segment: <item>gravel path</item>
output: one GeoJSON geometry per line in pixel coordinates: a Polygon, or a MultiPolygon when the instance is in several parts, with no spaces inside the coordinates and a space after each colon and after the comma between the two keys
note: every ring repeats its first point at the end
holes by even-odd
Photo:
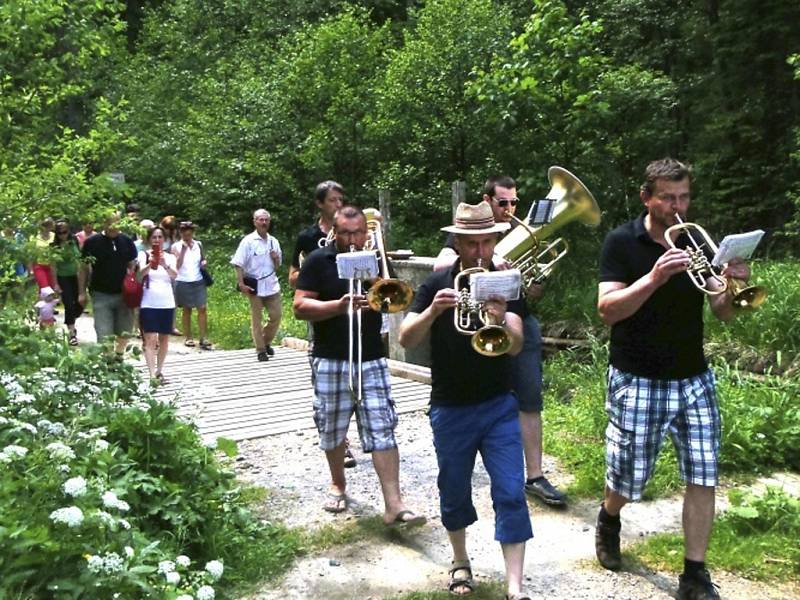
{"type": "MultiPolygon", "coordinates": [[[[415,531],[393,535],[389,541],[372,539],[335,547],[300,560],[282,580],[247,598],[266,600],[320,598],[334,600],[383,598],[408,592],[444,589],[450,557],[448,541],[438,513],[437,470],[428,421],[422,413],[403,414],[397,433],[401,457],[401,484],[408,506],[429,516],[429,524],[415,531]]],[[[642,570],[611,573],[597,566],[594,556],[594,522],[597,510],[597,501],[573,502],[567,511],[557,511],[529,502],[535,538],[527,544],[525,575],[527,589],[534,598],[643,600],[672,598],[677,588],[676,575],[642,570]]],[[[359,466],[347,471],[350,510],[335,516],[321,510],[329,476],[323,453],[318,449],[316,431],[310,430],[242,442],[236,468],[242,478],[271,490],[264,509],[269,518],[294,526],[313,528],[329,523],[345,523],[361,517],[382,514],[382,503],[378,482],[369,458],[359,452],[354,426],[350,433],[359,466]]],[[[474,497],[480,520],[468,529],[468,548],[478,581],[503,580],[503,563],[499,545],[493,541],[493,516],[486,472],[479,460],[473,480],[474,497]]],[[[680,531],[681,502],[679,498],[629,505],[624,512],[623,544],[659,531],[680,531]]],[[[715,570],[714,579],[721,587],[723,598],[776,599],[800,598],[800,586],[770,587],[715,570]]],[[[550,479],[557,484],[568,484],[568,476],[558,470],[556,463],[546,455],[544,465],[550,479]]]]}
{"type": "MultiPolygon", "coordinates": [[[[402,415],[396,432],[401,455],[400,480],[407,506],[429,517],[427,525],[412,532],[395,533],[386,540],[366,539],[301,558],[281,580],[241,600],[303,600],[315,597],[330,600],[375,600],[414,591],[444,590],[451,551],[438,514],[437,467],[427,418],[420,412],[402,415]]],[[[359,466],[347,471],[349,510],[336,516],[322,511],[329,479],[324,455],[318,448],[316,431],[312,429],[241,442],[235,468],[241,478],[270,490],[263,511],[269,518],[293,526],[315,529],[329,523],[344,524],[363,517],[382,514],[382,498],[370,458],[360,452],[354,425],[350,437],[359,466]]],[[[529,502],[535,538],[526,545],[525,585],[532,598],[583,600],[650,600],[674,598],[678,580],[675,574],[638,569],[613,573],[599,567],[594,557],[594,526],[598,500],[572,502],[566,512],[549,509],[536,502],[529,502]]],[[[468,529],[468,547],[477,583],[503,580],[504,573],[500,546],[493,541],[494,516],[489,495],[489,479],[479,459],[473,478],[473,497],[480,520],[468,529]]],[[[652,533],[680,530],[681,501],[680,497],[627,506],[623,516],[623,545],[652,533]]],[[[716,570],[712,573],[724,599],[800,600],[800,583],[770,586],[716,570]]],[[[544,456],[544,470],[554,484],[565,486],[570,480],[551,457],[544,456]]],[[[83,316],[77,321],[80,342],[95,341],[91,317],[83,316]]],[[[174,338],[169,354],[186,354],[200,351],[183,347],[183,338],[174,338]]],[[[788,484],[800,495],[799,477],[790,475],[788,484]]],[[[724,508],[727,502],[723,493],[718,496],[718,509],[724,508]]],[[[785,478],[769,483],[787,485],[785,478]]]]}

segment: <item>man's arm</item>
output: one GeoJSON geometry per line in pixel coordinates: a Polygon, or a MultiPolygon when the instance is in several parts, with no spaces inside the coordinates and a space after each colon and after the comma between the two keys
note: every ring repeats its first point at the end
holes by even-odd
{"type": "Polygon", "coordinates": [[[453,265],[458,258],[458,255],[454,249],[449,247],[445,246],[440,251],[435,260],[433,267],[433,271],[437,271],[449,268],[453,265]]]}
{"type": "Polygon", "coordinates": [[[613,325],[635,314],[653,293],[674,275],[685,271],[689,261],[687,253],[683,250],[672,248],[663,254],[656,262],[650,272],[641,277],[630,285],[620,282],[601,282],[598,287],[598,311],[601,318],[607,325],[613,325]]]}
{"type": "Polygon", "coordinates": [[[289,268],[288,281],[290,286],[294,289],[296,288],[296,283],[299,276],[300,270],[292,265],[291,264],[289,268]]]}
{"type": "Polygon", "coordinates": [[[234,265],[237,281],[237,286],[240,292],[248,294],[251,294],[257,291],[246,285],[243,280],[244,274],[242,267],[234,265]]]}
{"type": "MultiPolygon", "coordinates": [[[[347,313],[351,295],[347,294],[338,299],[325,301],[319,300],[319,293],[307,290],[296,290],[294,295],[293,306],[293,311],[295,318],[312,322],[324,320],[347,313]]],[[[354,296],[354,300],[357,306],[362,308],[369,305],[366,301],[366,296],[354,296]]]]}

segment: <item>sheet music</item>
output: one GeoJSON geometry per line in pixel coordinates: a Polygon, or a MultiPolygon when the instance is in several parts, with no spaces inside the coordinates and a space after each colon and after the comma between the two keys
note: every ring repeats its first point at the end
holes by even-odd
{"type": "Polygon", "coordinates": [[[519,299],[521,280],[521,275],[520,270],[516,269],[503,270],[480,273],[474,273],[470,275],[469,280],[471,297],[477,301],[484,301],[493,296],[497,296],[505,299],[507,301],[519,299]]]}
{"type": "Polygon", "coordinates": [[[336,261],[338,274],[340,279],[351,279],[364,280],[371,279],[379,275],[377,259],[375,251],[366,251],[342,252],[336,255],[336,261]]]}
{"type": "Polygon", "coordinates": [[[724,238],[718,246],[718,250],[711,263],[716,267],[726,264],[732,259],[737,257],[745,259],[749,258],[765,233],[764,231],[760,229],[745,233],[729,235],[724,238]]]}

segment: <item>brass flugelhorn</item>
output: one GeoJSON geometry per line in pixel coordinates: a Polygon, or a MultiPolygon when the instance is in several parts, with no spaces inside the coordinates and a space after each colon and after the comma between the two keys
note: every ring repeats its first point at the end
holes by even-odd
{"type": "Polygon", "coordinates": [[[733,307],[737,309],[756,309],[763,303],[767,295],[766,289],[761,286],[749,286],[745,281],[731,277],[723,276],[720,270],[710,262],[705,251],[706,247],[713,256],[717,253],[718,247],[704,228],[694,222],[684,222],[679,214],[675,213],[677,224],[668,227],[665,232],[665,240],[670,247],[678,248],[673,237],[677,238],[681,232],[685,233],[690,243],[687,247],[678,249],[684,250],[689,256],[690,262],[687,272],[692,282],[698,290],[708,295],[718,295],[729,291],[732,296],[733,307]],[[716,282],[716,286],[710,287],[709,280],[716,282]],[[691,233],[694,232],[701,237],[700,241],[691,233]]]}
{"type": "Polygon", "coordinates": [[[469,285],[462,289],[460,284],[463,278],[475,273],[488,272],[486,268],[482,267],[480,258],[477,266],[461,270],[454,279],[453,285],[458,295],[457,304],[454,310],[454,326],[459,333],[471,336],[471,346],[477,352],[485,356],[499,356],[509,351],[512,345],[511,337],[503,326],[494,322],[491,316],[484,310],[483,303],[473,299],[469,285]]]}
{"type": "Polygon", "coordinates": [[[556,231],[573,220],[577,220],[586,225],[594,227],[599,224],[601,215],[595,198],[585,185],[572,173],[560,166],[551,166],[548,170],[548,179],[552,187],[544,199],[555,201],[551,219],[547,222],[537,226],[531,224],[531,214],[523,220],[509,214],[510,218],[519,225],[511,230],[496,246],[495,253],[509,262],[511,266],[521,271],[523,282],[523,289],[527,289],[532,283],[542,283],[552,272],[557,262],[568,253],[568,243],[561,237],[543,246],[543,241],[548,238],[556,231]]]}

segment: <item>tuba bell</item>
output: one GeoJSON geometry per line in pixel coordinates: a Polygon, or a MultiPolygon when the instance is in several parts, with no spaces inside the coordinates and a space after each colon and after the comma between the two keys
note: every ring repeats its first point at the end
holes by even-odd
{"type": "Polygon", "coordinates": [[[689,256],[690,262],[687,272],[692,282],[698,290],[708,295],[718,295],[729,291],[732,296],[732,303],[734,308],[752,310],[757,308],[765,301],[767,294],[766,289],[761,286],[748,286],[746,282],[742,280],[723,276],[719,270],[709,260],[704,249],[706,247],[711,254],[717,254],[718,247],[704,228],[695,223],[683,221],[676,212],[675,217],[678,222],[665,230],[665,240],[670,247],[678,248],[673,237],[677,238],[681,232],[685,233],[691,245],[683,249],[689,256]],[[709,286],[709,280],[716,282],[715,286],[709,286]]]}
{"type": "Polygon", "coordinates": [[[561,237],[542,247],[543,241],[551,236],[556,231],[573,220],[577,220],[586,225],[594,227],[600,223],[600,210],[594,197],[588,189],[577,177],[567,170],[558,166],[553,166],[548,169],[548,177],[551,187],[545,199],[555,201],[552,211],[552,217],[548,222],[535,226],[531,222],[534,205],[525,220],[509,215],[518,226],[511,230],[496,246],[495,253],[505,259],[514,267],[521,271],[525,289],[533,283],[542,283],[552,272],[557,262],[568,253],[568,243],[561,237]]]}

